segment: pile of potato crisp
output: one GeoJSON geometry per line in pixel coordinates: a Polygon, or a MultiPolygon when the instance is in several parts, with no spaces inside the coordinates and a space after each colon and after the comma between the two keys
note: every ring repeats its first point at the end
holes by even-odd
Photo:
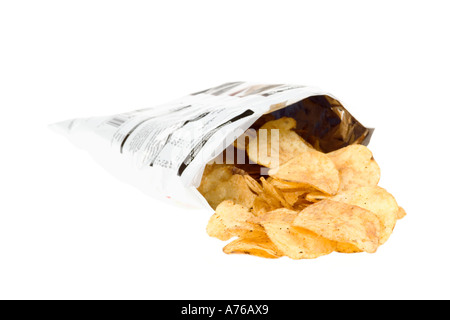
{"type": "Polygon", "coordinates": [[[295,119],[285,117],[280,119],[266,122],[244,145],[235,144],[236,148],[242,148],[253,162],[268,168],[268,176],[254,177],[235,165],[225,164],[209,164],[205,169],[199,191],[215,211],[207,226],[207,233],[211,236],[226,241],[235,238],[224,247],[223,251],[228,254],[247,254],[267,258],[278,258],[284,256],[294,259],[312,259],[335,252],[348,253],[366,252],[373,253],[388,240],[398,220],[407,214],[397,203],[394,197],[384,189],[377,185],[380,178],[380,170],[369,149],[362,145],[351,145],[329,153],[324,153],[316,150],[295,132],[296,123],[295,119]],[[276,152],[270,147],[271,134],[276,132],[279,136],[279,145],[276,152]],[[260,152],[260,145],[265,145],[268,149],[260,152]]]}

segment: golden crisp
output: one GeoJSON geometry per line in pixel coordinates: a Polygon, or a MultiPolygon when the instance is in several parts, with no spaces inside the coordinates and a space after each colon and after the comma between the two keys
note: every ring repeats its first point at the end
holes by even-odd
{"type": "Polygon", "coordinates": [[[227,200],[221,203],[217,208],[215,212],[211,217],[206,228],[208,235],[219,239],[225,241],[235,236],[246,236],[253,235],[254,237],[259,236],[265,236],[265,231],[261,226],[253,222],[254,216],[246,207],[236,204],[233,201],[227,200]]]}
{"type": "Polygon", "coordinates": [[[311,186],[325,193],[332,195],[336,194],[339,188],[340,182],[339,173],[334,164],[327,155],[318,151],[312,151],[302,152],[294,158],[277,168],[269,170],[269,175],[277,179],[292,182],[306,184],[311,186]]]}
{"type": "Polygon", "coordinates": [[[303,189],[294,189],[292,190],[283,190],[282,192],[283,196],[289,205],[293,208],[294,208],[297,203],[300,202],[309,202],[303,197],[308,193],[303,189]]]}
{"type": "Polygon", "coordinates": [[[397,218],[398,220],[402,219],[407,215],[405,210],[401,207],[399,207],[399,209],[397,213],[397,218]]]}
{"type": "Polygon", "coordinates": [[[201,185],[198,189],[199,191],[205,198],[214,210],[223,200],[231,200],[250,209],[256,196],[249,187],[248,182],[248,178],[240,174],[233,174],[233,166],[225,165],[213,165],[213,167],[208,169],[207,173],[203,176],[201,185]]]}
{"type": "Polygon", "coordinates": [[[287,117],[283,117],[281,118],[276,120],[272,120],[267,122],[261,126],[261,129],[265,129],[270,130],[274,129],[285,130],[291,130],[296,128],[297,123],[295,119],[287,117]]]}
{"type": "Polygon", "coordinates": [[[287,208],[292,209],[292,207],[286,200],[281,192],[275,187],[271,184],[266,181],[262,176],[261,178],[262,186],[264,191],[267,195],[269,197],[274,199],[282,205],[280,206],[287,208]]]}
{"type": "Polygon", "coordinates": [[[306,193],[305,199],[310,202],[314,202],[314,203],[325,199],[330,197],[328,196],[330,195],[325,194],[321,192],[314,191],[307,194],[306,193]]]}
{"type": "Polygon", "coordinates": [[[249,175],[248,174],[244,175],[245,182],[246,182],[250,190],[256,194],[259,194],[263,192],[263,189],[261,185],[253,178],[249,175]]]}
{"type": "Polygon", "coordinates": [[[261,194],[254,200],[252,210],[251,208],[252,213],[256,216],[260,216],[279,207],[280,206],[274,206],[270,203],[271,202],[266,200],[264,194],[261,194]]]}
{"type": "Polygon", "coordinates": [[[279,179],[272,177],[269,176],[266,180],[278,189],[284,191],[282,192],[289,190],[299,190],[301,189],[305,191],[305,193],[308,192],[312,192],[316,190],[310,185],[303,183],[284,181],[286,180],[279,179]]]}
{"type": "Polygon", "coordinates": [[[269,238],[283,254],[293,259],[310,259],[329,254],[334,251],[334,243],[306,229],[293,226],[293,222],[297,215],[297,212],[286,209],[279,209],[263,215],[260,223],[261,223],[266,231],[269,238]]]}
{"type": "Polygon", "coordinates": [[[397,219],[397,213],[399,208],[394,197],[384,189],[378,186],[372,187],[361,187],[354,189],[345,191],[331,198],[332,200],[361,207],[375,214],[379,219],[381,224],[380,245],[385,243],[390,236],[395,226],[397,219]]]}
{"type": "Polygon", "coordinates": [[[203,195],[207,194],[215,189],[218,183],[226,181],[230,179],[233,174],[232,172],[233,166],[229,165],[213,164],[208,164],[205,168],[203,174],[201,183],[199,187],[198,186],[198,191],[203,195]]]}
{"type": "Polygon", "coordinates": [[[381,226],[380,222],[377,216],[371,212],[360,207],[326,199],[312,205],[304,209],[294,220],[293,225],[307,229],[327,239],[338,242],[349,243],[366,252],[372,253],[376,252],[380,242],[381,226]]]}
{"type": "Polygon", "coordinates": [[[247,149],[248,157],[254,162],[269,168],[274,168],[288,161],[303,151],[311,150],[311,146],[294,131],[290,130],[296,126],[296,121],[291,118],[282,118],[277,120],[269,121],[258,130],[256,138],[250,139],[247,149]]]}
{"type": "Polygon", "coordinates": [[[341,253],[358,253],[363,252],[363,251],[354,245],[352,244],[340,242],[336,242],[336,246],[335,251],[341,253]]]}
{"type": "Polygon", "coordinates": [[[226,245],[223,249],[223,252],[227,254],[246,254],[260,257],[264,258],[275,259],[281,257],[282,253],[278,249],[268,237],[260,237],[254,238],[253,236],[249,238],[241,238],[234,240],[226,245]]]}
{"type": "Polygon", "coordinates": [[[367,186],[376,186],[380,179],[380,168],[374,159],[371,151],[366,147],[362,145],[351,145],[327,154],[330,159],[332,160],[339,172],[341,181],[340,190],[344,191],[353,188],[367,186]]]}

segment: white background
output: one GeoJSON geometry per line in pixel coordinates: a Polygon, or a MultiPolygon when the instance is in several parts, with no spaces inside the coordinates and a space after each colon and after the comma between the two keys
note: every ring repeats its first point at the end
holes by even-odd
{"type": "Polygon", "coordinates": [[[0,6],[0,106],[1,110],[0,223],[0,299],[389,299],[448,299],[450,280],[449,232],[450,218],[448,196],[450,180],[448,159],[450,102],[449,90],[450,64],[448,1],[227,1],[1,1],[0,6]],[[184,210],[156,201],[110,175],[88,155],[48,128],[48,124],[68,118],[110,114],[152,106],[226,81],[247,81],[314,85],[333,93],[363,124],[376,128],[370,147],[382,170],[381,185],[394,194],[409,215],[399,222],[391,239],[374,254],[334,254],[314,260],[293,261],[287,258],[268,260],[241,255],[229,256],[222,253],[223,242],[206,236],[205,227],[211,212],[184,210]]]}

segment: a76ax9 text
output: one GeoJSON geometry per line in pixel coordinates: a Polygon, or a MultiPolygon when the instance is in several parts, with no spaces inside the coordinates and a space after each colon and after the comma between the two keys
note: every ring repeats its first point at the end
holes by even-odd
{"type": "Polygon", "coordinates": [[[238,305],[240,304],[227,305],[223,307],[209,306],[194,306],[190,304],[187,306],[183,306],[181,309],[181,315],[200,315],[212,317],[216,314],[229,315],[264,315],[268,314],[269,310],[268,305],[238,305]]]}

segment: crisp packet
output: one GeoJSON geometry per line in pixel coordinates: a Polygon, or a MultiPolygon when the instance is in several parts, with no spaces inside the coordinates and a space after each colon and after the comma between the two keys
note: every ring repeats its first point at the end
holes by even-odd
{"type": "MultiPolygon", "coordinates": [[[[121,180],[136,186],[148,195],[190,208],[211,207],[197,190],[206,164],[221,157],[224,151],[231,148],[235,140],[250,130],[257,130],[259,125],[269,119],[277,119],[283,117],[292,117],[298,122],[295,131],[316,149],[325,152],[330,152],[351,144],[368,144],[373,130],[365,127],[354,118],[335,97],[317,88],[307,86],[279,84],[262,84],[243,82],[230,82],[209,89],[191,94],[162,105],[108,116],[73,119],[51,125],[52,128],[64,134],[76,145],[90,152],[100,164],[121,180]]],[[[237,166],[254,175],[264,175],[259,165],[245,161],[237,166]]]]}

